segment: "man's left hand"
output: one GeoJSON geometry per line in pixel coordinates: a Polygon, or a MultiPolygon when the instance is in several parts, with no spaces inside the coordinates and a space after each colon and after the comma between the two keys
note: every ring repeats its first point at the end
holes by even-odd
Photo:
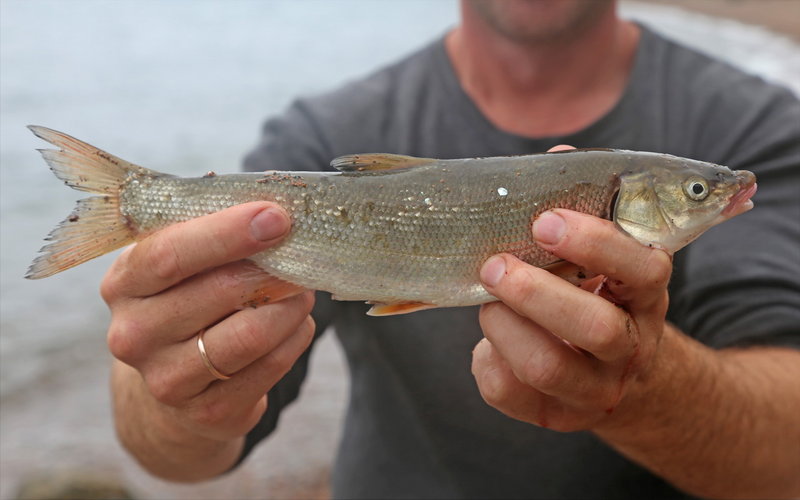
{"type": "Polygon", "coordinates": [[[487,290],[501,301],[483,305],[479,319],[485,338],[474,349],[472,369],[482,396],[492,406],[514,418],[559,431],[588,430],[614,415],[614,409],[630,392],[635,380],[647,371],[657,353],[659,341],[664,331],[668,299],[667,286],[672,270],[671,257],[664,251],[644,246],[618,229],[613,222],[568,210],[558,209],[543,214],[533,223],[534,240],[558,257],[604,277],[605,281],[600,294],[574,285],[542,269],[531,266],[508,254],[493,256],[482,267],[481,278],[487,290]]]}

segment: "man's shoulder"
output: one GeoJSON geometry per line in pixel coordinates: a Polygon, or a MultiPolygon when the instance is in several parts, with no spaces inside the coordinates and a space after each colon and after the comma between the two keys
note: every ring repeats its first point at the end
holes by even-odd
{"type": "Polygon", "coordinates": [[[800,135],[800,102],[790,90],[695,48],[691,48],[648,29],[643,29],[643,70],[639,75],[642,92],[640,102],[649,102],[654,112],[652,118],[662,124],[664,146],[683,156],[692,157],[743,168],[751,162],[757,162],[753,155],[782,143],[787,144],[797,140],[800,135]]]}
{"type": "Polygon", "coordinates": [[[653,77],[663,78],[665,83],[662,92],[681,93],[693,96],[693,101],[716,98],[727,98],[729,105],[745,105],[752,103],[753,92],[760,96],[782,99],[797,100],[791,91],[781,85],[767,81],[743,68],[705,52],[702,48],[690,47],[645,26],[642,33],[646,41],[643,45],[645,52],[642,56],[649,60],[649,69],[657,70],[650,73],[653,77]]]}

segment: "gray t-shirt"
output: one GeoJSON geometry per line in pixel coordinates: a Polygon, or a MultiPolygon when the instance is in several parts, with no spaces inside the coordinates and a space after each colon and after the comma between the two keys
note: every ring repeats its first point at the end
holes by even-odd
{"type": "MultiPolygon", "coordinates": [[[[754,210],[716,227],[676,255],[668,318],[686,333],[713,347],[762,344],[800,346],[800,103],[789,92],[667,40],[644,27],[630,82],[617,106],[591,126],[568,136],[527,138],[500,131],[487,120],[461,88],[440,39],[398,63],[328,94],[296,101],[284,115],[266,122],[261,143],[245,160],[247,170],[322,170],[338,155],[362,152],[381,152],[443,158],[525,154],[543,151],[561,142],[579,147],[606,147],[669,153],[755,171],[759,184],[754,210]]],[[[470,371],[472,349],[482,336],[475,308],[440,309],[393,317],[368,317],[363,303],[333,302],[321,293],[314,313],[320,330],[333,323],[346,354],[352,377],[351,395],[343,436],[333,474],[333,497],[450,497],[674,498],[685,496],[658,477],[615,452],[589,432],[559,433],[510,419],[482,401],[470,371]]],[[[307,353],[270,393],[268,413],[248,436],[246,453],[275,428],[280,410],[296,397],[307,369],[307,353]]]]}

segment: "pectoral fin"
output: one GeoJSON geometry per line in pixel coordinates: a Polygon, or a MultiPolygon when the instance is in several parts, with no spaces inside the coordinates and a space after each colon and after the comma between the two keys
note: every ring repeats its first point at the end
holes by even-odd
{"type": "Polygon", "coordinates": [[[263,281],[260,287],[245,297],[239,309],[256,308],[263,305],[271,304],[290,297],[303,293],[306,289],[302,287],[270,275],[266,275],[262,277],[264,271],[255,270],[263,281]]]}
{"type": "Polygon", "coordinates": [[[586,280],[597,275],[573,263],[563,260],[561,260],[542,268],[553,274],[560,277],[573,284],[579,285],[586,280]]]}

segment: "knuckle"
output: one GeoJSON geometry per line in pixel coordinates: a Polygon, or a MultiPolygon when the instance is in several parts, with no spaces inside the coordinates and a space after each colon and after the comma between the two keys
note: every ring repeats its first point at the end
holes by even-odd
{"type": "Polygon", "coordinates": [[[510,314],[514,314],[511,308],[503,302],[497,301],[488,303],[482,305],[479,312],[479,324],[485,337],[490,340],[497,340],[502,331],[503,318],[510,314]]]}
{"type": "Polygon", "coordinates": [[[223,426],[229,418],[232,411],[230,403],[224,399],[214,399],[198,402],[191,407],[189,411],[190,418],[199,425],[206,428],[215,428],[223,426]]]}
{"type": "Polygon", "coordinates": [[[596,255],[600,252],[607,252],[610,246],[614,246],[615,240],[618,236],[618,231],[608,221],[583,213],[565,210],[557,212],[566,222],[567,226],[564,236],[556,247],[560,253],[577,256],[596,255]]]}
{"type": "Polygon", "coordinates": [[[152,396],[159,402],[168,406],[177,406],[179,401],[177,388],[172,376],[166,370],[150,370],[143,376],[148,389],[152,396]]]}
{"type": "Polygon", "coordinates": [[[123,284],[123,278],[118,265],[114,265],[105,275],[100,285],[100,295],[107,305],[111,306],[122,296],[123,284]]]}
{"type": "Polygon", "coordinates": [[[289,370],[299,354],[298,352],[294,352],[288,349],[275,349],[269,353],[269,364],[278,372],[282,374],[289,370]]]}
{"type": "Polygon", "coordinates": [[[110,307],[119,300],[125,297],[126,290],[130,288],[132,273],[129,271],[130,267],[130,255],[136,247],[136,244],[125,249],[120,256],[115,260],[106,272],[100,285],[100,293],[102,298],[110,307]]]}
{"type": "Polygon", "coordinates": [[[486,403],[493,407],[498,407],[502,406],[508,401],[511,396],[511,391],[509,385],[500,370],[490,368],[483,371],[480,375],[478,385],[482,396],[486,403]]]}
{"type": "Polygon", "coordinates": [[[491,327],[494,321],[501,313],[501,311],[508,308],[501,302],[495,301],[484,304],[480,307],[479,314],[479,323],[483,331],[486,332],[491,329],[491,327]]]}
{"type": "Polygon", "coordinates": [[[648,252],[648,256],[645,261],[641,270],[642,281],[644,285],[653,288],[666,288],[672,273],[672,264],[669,258],[665,252],[658,250],[652,250],[648,252]]]}
{"type": "Polygon", "coordinates": [[[315,304],[315,297],[314,293],[308,292],[310,293],[304,293],[300,295],[302,302],[302,311],[306,314],[310,314],[315,304]]]}
{"type": "Polygon", "coordinates": [[[239,314],[236,321],[231,324],[232,331],[229,337],[230,341],[234,344],[236,350],[243,353],[256,351],[259,352],[263,350],[265,341],[267,338],[264,334],[264,329],[262,325],[249,315],[239,314]]]}
{"type": "Polygon", "coordinates": [[[224,432],[226,436],[230,437],[235,436],[235,437],[242,436],[248,433],[258,424],[266,410],[267,406],[267,396],[262,396],[253,406],[236,415],[232,414],[226,417],[226,423],[224,432]]]}
{"type": "Polygon", "coordinates": [[[565,369],[566,363],[562,363],[559,357],[554,353],[544,353],[534,352],[525,359],[522,369],[522,377],[524,382],[532,387],[547,391],[559,387],[563,381],[566,375],[565,369]]]}
{"type": "Polygon", "coordinates": [[[529,267],[519,267],[510,274],[509,288],[512,292],[508,298],[508,301],[515,304],[521,311],[531,311],[535,310],[540,299],[539,294],[539,288],[540,281],[535,271],[529,267]]]}
{"type": "Polygon", "coordinates": [[[250,232],[246,229],[237,227],[238,219],[231,224],[222,225],[216,224],[209,228],[207,233],[210,237],[207,242],[210,250],[212,254],[222,257],[245,254],[257,249],[257,242],[250,236],[250,232]]]}
{"type": "Polygon", "coordinates": [[[656,302],[655,309],[658,317],[664,317],[669,309],[670,298],[668,293],[665,288],[664,292],[659,297],[656,302]]]}
{"type": "Polygon", "coordinates": [[[107,333],[107,343],[109,350],[114,357],[127,364],[132,365],[140,358],[142,349],[141,343],[136,340],[143,336],[138,333],[141,329],[140,325],[135,321],[120,319],[113,319],[107,333]]]}
{"type": "Polygon", "coordinates": [[[164,236],[162,237],[154,236],[150,244],[144,257],[146,261],[146,268],[150,270],[155,277],[163,281],[173,281],[182,276],[181,261],[181,256],[171,238],[164,236]]]}
{"type": "Polygon", "coordinates": [[[301,326],[301,333],[304,337],[304,347],[308,347],[313,339],[316,328],[316,324],[314,320],[311,316],[306,316],[306,318],[301,326]]]}
{"type": "Polygon", "coordinates": [[[619,345],[620,336],[619,321],[611,317],[606,313],[593,313],[587,331],[587,350],[594,354],[603,355],[613,352],[619,345]]]}
{"type": "Polygon", "coordinates": [[[108,272],[105,276],[100,285],[100,293],[101,297],[108,306],[111,306],[120,296],[119,290],[121,289],[119,275],[115,273],[108,272]]]}

